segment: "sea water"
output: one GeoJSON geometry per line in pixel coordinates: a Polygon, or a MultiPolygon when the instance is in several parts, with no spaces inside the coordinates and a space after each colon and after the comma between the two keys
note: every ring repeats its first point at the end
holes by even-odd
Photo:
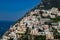
{"type": "Polygon", "coordinates": [[[14,21],[0,21],[0,38],[10,27],[10,26],[14,24],[14,21]]]}

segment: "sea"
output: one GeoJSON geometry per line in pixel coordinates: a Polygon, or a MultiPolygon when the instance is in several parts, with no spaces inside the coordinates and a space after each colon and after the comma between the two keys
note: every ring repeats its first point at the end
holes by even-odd
{"type": "Polygon", "coordinates": [[[0,39],[2,37],[5,32],[9,30],[10,26],[14,24],[16,22],[14,21],[0,21],[0,39]]]}

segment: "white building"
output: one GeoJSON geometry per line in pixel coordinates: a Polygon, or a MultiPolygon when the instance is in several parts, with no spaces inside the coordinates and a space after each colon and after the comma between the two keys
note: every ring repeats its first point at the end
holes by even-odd
{"type": "Polygon", "coordinates": [[[50,15],[50,18],[56,18],[56,16],[54,15],[50,15]]]}

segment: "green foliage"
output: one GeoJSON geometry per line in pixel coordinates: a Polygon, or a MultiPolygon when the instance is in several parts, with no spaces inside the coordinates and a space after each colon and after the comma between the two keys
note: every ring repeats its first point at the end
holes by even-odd
{"type": "Polygon", "coordinates": [[[28,35],[24,35],[24,36],[23,40],[28,40],[28,35]]]}
{"type": "Polygon", "coordinates": [[[58,33],[57,29],[53,28],[53,34],[55,39],[60,39],[59,37],[60,37],[59,33],[58,33]]]}
{"type": "Polygon", "coordinates": [[[46,40],[45,34],[44,36],[40,35],[41,36],[35,36],[34,40],[46,40]]]}
{"type": "Polygon", "coordinates": [[[56,17],[58,18],[52,18],[50,19],[54,21],[52,22],[56,22],[60,21],[60,18],[56,17]]]}

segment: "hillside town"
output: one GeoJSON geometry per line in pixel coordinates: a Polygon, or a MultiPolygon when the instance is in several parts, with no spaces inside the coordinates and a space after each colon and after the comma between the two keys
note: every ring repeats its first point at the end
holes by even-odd
{"type": "Polygon", "coordinates": [[[13,26],[11,26],[9,30],[3,35],[1,40],[60,40],[59,36],[60,38],[60,10],[59,12],[58,8],[52,7],[51,9],[47,10],[41,9],[43,10],[37,9],[33,10],[35,11],[30,11],[26,16],[25,14],[25,18],[24,16],[21,21],[17,21],[13,26]]]}
{"type": "MultiPolygon", "coordinates": [[[[0,40],[60,40],[60,11],[58,7],[52,7],[48,9],[48,7],[46,7],[46,9],[43,8],[47,5],[43,5],[43,3],[42,1],[40,5],[39,3],[40,6],[35,8],[36,9],[33,9],[30,11],[25,15],[23,16],[25,17],[23,17],[17,21],[14,25],[12,25],[8,31],[4,34],[0,40]]],[[[47,2],[49,3],[48,4],[47,6],[51,4],[49,2],[51,0],[49,0],[46,2],[46,1],[43,0],[45,4],[45,2],[48,3],[47,2]]],[[[52,3],[53,3],[53,2],[52,1],[52,3]]],[[[49,7],[50,7],[51,6],[49,6],[49,7]]]]}

